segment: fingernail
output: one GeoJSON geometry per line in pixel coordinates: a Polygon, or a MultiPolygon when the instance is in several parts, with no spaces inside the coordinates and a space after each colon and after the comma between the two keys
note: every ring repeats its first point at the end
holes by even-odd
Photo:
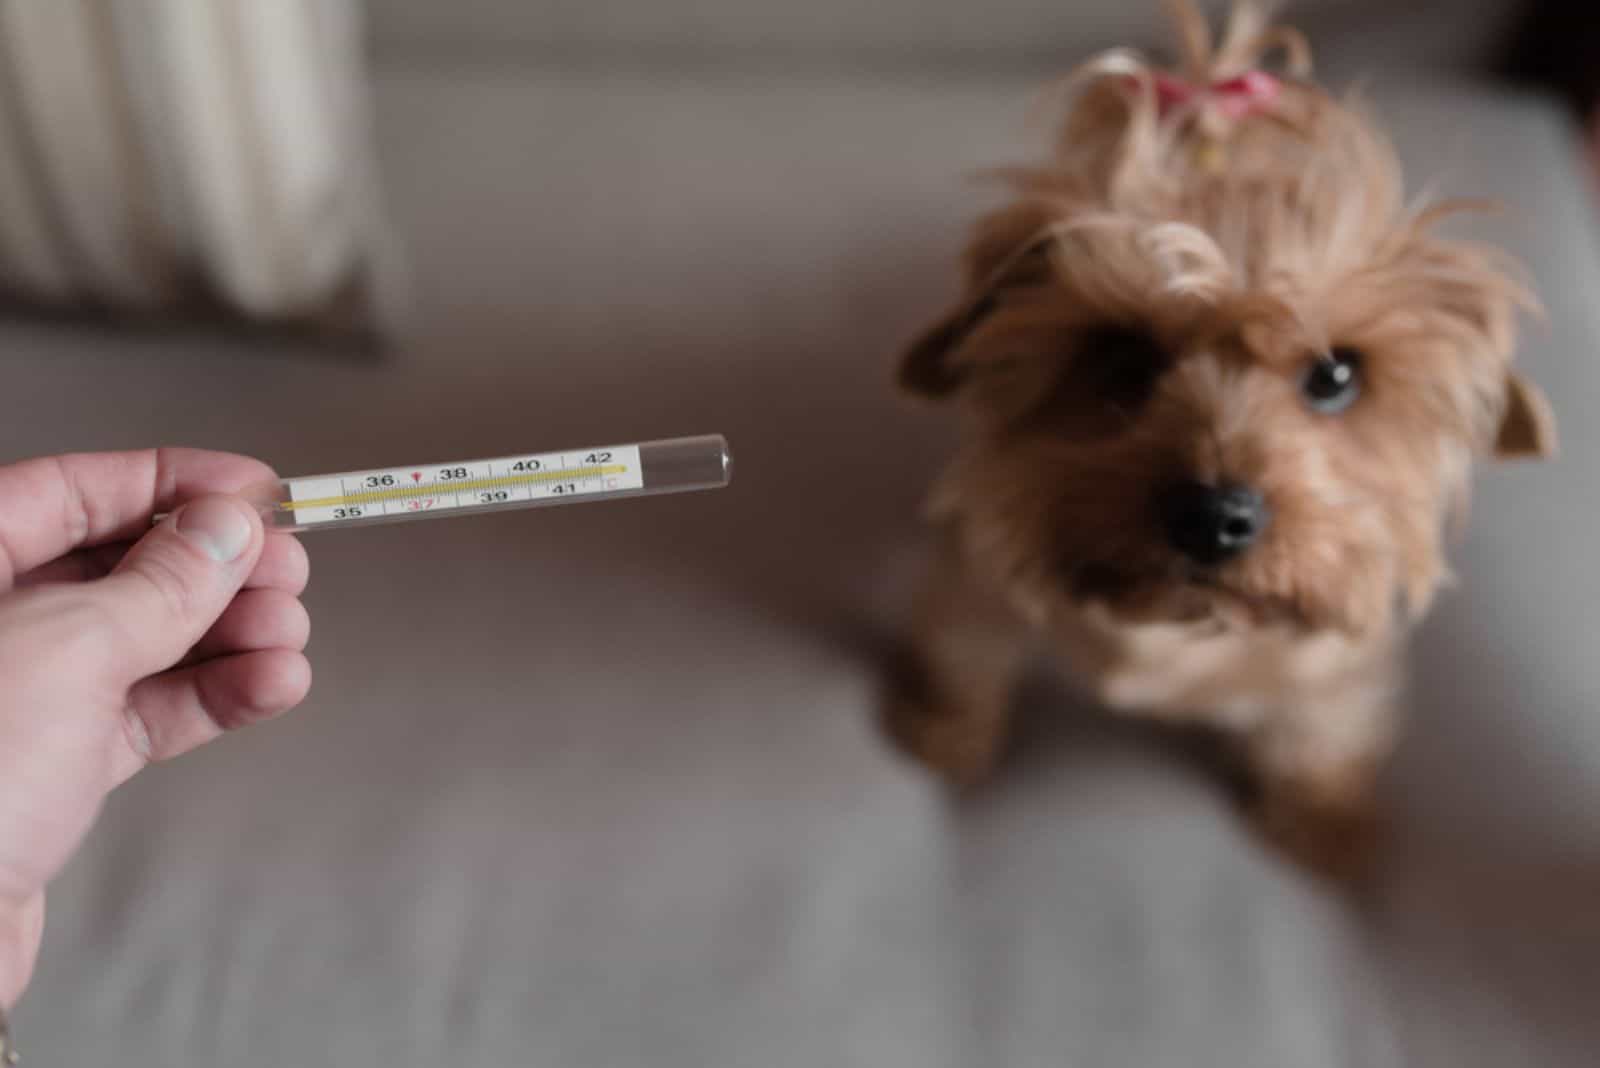
{"type": "Polygon", "coordinates": [[[243,504],[226,498],[208,498],[185,506],[178,511],[175,528],[181,535],[221,564],[237,560],[247,550],[252,538],[252,526],[243,504]]]}
{"type": "Polygon", "coordinates": [[[130,703],[124,711],[124,723],[129,745],[137,755],[147,761],[151,758],[152,750],[151,741],[147,725],[137,709],[130,703]]]}

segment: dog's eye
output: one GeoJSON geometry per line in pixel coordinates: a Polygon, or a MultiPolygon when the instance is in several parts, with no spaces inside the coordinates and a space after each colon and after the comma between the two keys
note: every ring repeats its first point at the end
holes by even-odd
{"type": "Polygon", "coordinates": [[[1361,354],[1353,349],[1340,347],[1320,358],[1309,367],[1302,381],[1302,391],[1310,407],[1318,413],[1331,415],[1343,412],[1357,399],[1361,390],[1361,354]]]}
{"type": "Polygon", "coordinates": [[[1149,398],[1157,379],[1170,363],[1170,357],[1156,338],[1138,329],[1120,326],[1103,326],[1090,331],[1081,337],[1076,347],[1075,358],[1083,384],[1100,400],[1127,414],[1136,410],[1149,398]]]}
{"type": "Polygon", "coordinates": [[[1053,377],[1019,424],[1028,430],[1076,440],[1088,440],[1121,432],[1151,396],[1157,380],[1172,361],[1157,339],[1136,327],[1108,324],[1077,331],[1064,342],[1053,377]]]}

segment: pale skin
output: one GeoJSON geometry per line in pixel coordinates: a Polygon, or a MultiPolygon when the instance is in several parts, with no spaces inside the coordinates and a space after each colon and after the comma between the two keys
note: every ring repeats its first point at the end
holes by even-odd
{"type": "Polygon", "coordinates": [[[293,537],[265,534],[254,510],[228,494],[273,475],[263,463],[242,456],[174,449],[48,457],[0,467],[0,642],[0,1007],[12,1007],[29,982],[44,936],[46,888],[82,843],[110,791],[151,765],[187,753],[231,729],[272,718],[301,703],[311,683],[304,652],[310,623],[299,597],[309,577],[306,552],[293,537]],[[175,509],[175,514],[151,529],[151,515],[175,509]]]}

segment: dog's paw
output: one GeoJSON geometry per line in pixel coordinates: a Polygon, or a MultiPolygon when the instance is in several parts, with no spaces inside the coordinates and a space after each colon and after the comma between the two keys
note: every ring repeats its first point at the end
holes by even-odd
{"type": "Polygon", "coordinates": [[[1349,799],[1334,803],[1311,798],[1297,792],[1280,788],[1264,790],[1252,805],[1252,815],[1261,834],[1288,858],[1314,874],[1349,886],[1367,883],[1375,870],[1382,837],[1382,827],[1375,804],[1369,799],[1349,799]]]}
{"type": "Polygon", "coordinates": [[[971,788],[988,779],[998,762],[1001,745],[1000,733],[993,718],[975,716],[935,707],[914,698],[897,697],[886,703],[883,720],[884,731],[900,750],[937,773],[951,785],[960,788],[971,788]]]}

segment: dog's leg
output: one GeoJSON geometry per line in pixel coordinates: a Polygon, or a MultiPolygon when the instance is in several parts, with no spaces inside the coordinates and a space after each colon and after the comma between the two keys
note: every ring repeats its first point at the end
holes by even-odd
{"type": "Polygon", "coordinates": [[[1398,718],[1392,684],[1366,679],[1276,716],[1247,740],[1248,752],[1255,779],[1254,812],[1265,835],[1297,860],[1325,874],[1347,879],[1361,876],[1373,861],[1377,842],[1375,780],[1391,750],[1398,718]]]}
{"type": "Polygon", "coordinates": [[[952,549],[944,551],[916,601],[908,650],[885,709],[885,729],[901,748],[957,785],[972,785],[986,776],[1000,757],[1009,732],[1011,696],[1029,644],[1026,626],[997,595],[978,587],[952,549]]]}

